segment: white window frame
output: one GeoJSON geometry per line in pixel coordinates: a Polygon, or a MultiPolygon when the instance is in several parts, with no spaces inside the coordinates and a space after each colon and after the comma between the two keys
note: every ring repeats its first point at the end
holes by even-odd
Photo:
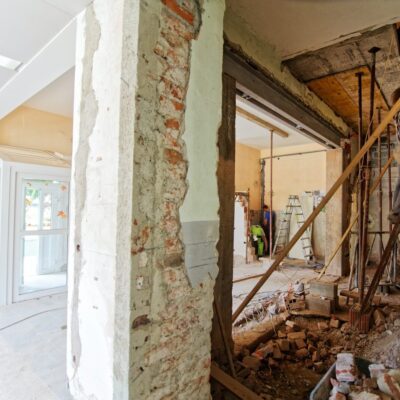
{"type": "Polygon", "coordinates": [[[46,290],[22,294],[18,294],[18,289],[16,277],[18,268],[17,259],[18,244],[16,243],[17,203],[20,199],[18,197],[18,179],[37,179],[60,180],[70,183],[70,168],[65,168],[41,165],[2,161],[1,175],[0,224],[0,305],[9,304],[19,301],[42,297],[58,293],[66,292],[67,286],[46,290]]]}

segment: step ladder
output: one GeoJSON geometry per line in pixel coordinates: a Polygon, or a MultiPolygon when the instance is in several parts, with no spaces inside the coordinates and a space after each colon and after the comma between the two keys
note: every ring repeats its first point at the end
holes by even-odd
{"type": "MultiPolygon", "coordinates": [[[[281,251],[287,244],[289,242],[290,224],[294,212],[297,227],[300,228],[304,224],[305,218],[302,206],[298,195],[290,195],[284,212],[281,219],[276,237],[275,244],[273,250],[273,256],[277,251],[281,251]]],[[[300,240],[305,261],[313,261],[314,255],[311,240],[311,232],[309,227],[302,236],[300,240]]]]}

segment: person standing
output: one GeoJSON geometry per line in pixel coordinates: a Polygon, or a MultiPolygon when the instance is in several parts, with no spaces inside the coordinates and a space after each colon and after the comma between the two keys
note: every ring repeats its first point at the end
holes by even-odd
{"type": "Polygon", "coordinates": [[[273,245],[274,232],[275,226],[275,213],[270,211],[268,205],[264,205],[263,208],[263,228],[268,244],[268,246],[266,250],[266,254],[269,254],[269,245],[271,239],[273,245]],[[270,224],[272,224],[272,239],[270,236],[270,224]]]}

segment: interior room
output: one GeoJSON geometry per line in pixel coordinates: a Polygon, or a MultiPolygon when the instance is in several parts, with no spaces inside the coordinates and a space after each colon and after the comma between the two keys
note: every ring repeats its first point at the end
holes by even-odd
{"type": "Polygon", "coordinates": [[[204,399],[227,400],[400,400],[400,306],[399,265],[400,203],[399,184],[400,92],[400,6],[399,0],[264,0],[34,0],[4,0],[0,2],[0,400],[168,400],[204,399]]]}

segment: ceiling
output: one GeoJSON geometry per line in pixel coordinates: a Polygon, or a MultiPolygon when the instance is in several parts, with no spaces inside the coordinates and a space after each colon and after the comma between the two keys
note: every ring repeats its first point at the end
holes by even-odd
{"type": "Polygon", "coordinates": [[[282,59],[288,59],[300,54],[325,47],[342,41],[350,37],[358,35],[360,31],[370,30],[399,21],[400,17],[400,0],[379,1],[375,0],[227,0],[227,15],[232,12],[240,17],[260,39],[273,45],[282,59]]]}
{"type": "MultiPolygon", "coordinates": [[[[369,68],[365,66],[357,68],[313,80],[307,83],[307,86],[330,106],[337,114],[341,116],[350,127],[356,132],[358,131],[358,79],[355,74],[362,73],[362,103],[364,127],[364,133],[368,128],[368,124],[370,108],[370,92],[371,76],[369,68]]],[[[374,98],[374,106],[381,109],[381,118],[384,118],[388,110],[387,104],[379,87],[375,89],[374,98]]],[[[374,119],[374,127],[379,123],[378,112],[375,112],[374,119]]]]}
{"type": "Polygon", "coordinates": [[[378,119],[377,107],[382,107],[382,118],[384,117],[388,109],[392,92],[399,86],[400,66],[399,39],[395,25],[389,25],[373,31],[367,32],[362,35],[328,47],[301,55],[285,62],[285,64],[298,79],[303,82],[338,114],[342,117],[345,121],[354,131],[358,131],[358,79],[355,75],[356,72],[362,72],[362,91],[364,124],[364,133],[367,129],[369,117],[370,89],[372,57],[368,50],[374,47],[379,47],[380,51],[376,54],[376,77],[377,85],[375,91],[375,127],[378,119]]]}
{"type": "Polygon", "coordinates": [[[73,113],[74,87],[74,75],[75,69],[72,68],[27,101],[23,104],[29,107],[68,117],[72,117],[73,113]]]}
{"type": "MultiPolygon", "coordinates": [[[[316,143],[289,125],[254,105],[242,99],[237,97],[236,104],[242,108],[287,133],[289,135],[286,139],[276,134],[273,136],[273,147],[284,147],[305,144],[316,143]]],[[[270,131],[251,121],[237,114],[235,127],[236,131],[236,142],[258,149],[263,149],[270,148],[270,131]]]]}
{"type": "MultiPolygon", "coordinates": [[[[60,31],[82,10],[93,0],[0,0],[0,54],[22,62],[22,67],[27,63],[60,31]]],[[[0,88],[11,78],[17,73],[0,67],[0,88]]]]}

